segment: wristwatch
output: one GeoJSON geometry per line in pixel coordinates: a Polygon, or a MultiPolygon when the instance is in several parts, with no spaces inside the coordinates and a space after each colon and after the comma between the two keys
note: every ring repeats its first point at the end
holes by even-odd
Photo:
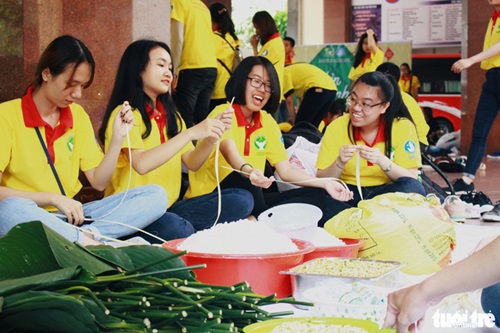
{"type": "Polygon", "coordinates": [[[382,171],[387,172],[391,171],[392,165],[392,161],[391,161],[388,166],[384,169],[382,169],[382,171]]]}

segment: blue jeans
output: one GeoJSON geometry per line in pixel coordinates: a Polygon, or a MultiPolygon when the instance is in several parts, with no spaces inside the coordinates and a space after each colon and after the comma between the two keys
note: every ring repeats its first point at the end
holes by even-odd
{"type": "MultiPolygon", "coordinates": [[[[124,200],[118,209],[107,215],[111,211],[121,202],[124,192],[95,201],[87,203],[83,205],[84,214],[97,220],[89,224],[85,224],[80,227],[109,237],[116,238],[134,234],[136,230],[126,226],[129,225],[141,229],[150,224],[164,214],[165,208],[168,204],[168,198],[163,188],[157,185],[146,185],[129,190],[124,200]],[[113,221],[121,222],[126,225],[114,224],[113,221]]],[[[38,206],[34,201],[16,197],[10,197],[0,201],[0,236],[4,235],[13,227],[21,223],[32,221],[40,221],[72,242],[81,241],[82,232],[76,228],[55,215],[38,206]]]]}
{"type": "Polygon", "coordinates": [[[464,171],[464,175],[474,179],[476,173],[484,157],[486,150],[486,144],[487,138],[500,109],[500,68],[494,68],[486,72],[486,80],[482,86],[482,90],[478,104],[474,121],[473,126],[471,143],[469,149],[468,157],[464,171]]]}
{"type": "Polygon", "coordinates": [[[180,71],[174,97],[175,102],[178,109],[183,118],[185,123],[188,128],[204,120],[210,112],[209,107],[212,92],[214,88],[217,75],[217,68],[201,68],[199,69],[185,69],[180,71]]]}
{"type": "MultiPolygon", "coordinates": [[[[204,195],[175,202],[162,217],[144,229],[144,230],[166,241],[174,239],[183,238],[187,237],[197,231],[206,229],[212,227],[216,219],[219,199],[217,192],[212,192],[204,195]]],[[[254,203],[252,196],[247,190],[233,188],[221,190],[221,214],[217,223],[231,222],[246,218],[251,214],[254,203]]],[[[135,234],[142,237],[152,243],[162,243],[159,239],[140,233],[135,234]]]]}
{"type": "Polygon", "coordinates": [[[500,282],[489,287],[483,289],[481,295],[481,304],[484,312],[487,313],[491,312],[495,317],[495,325],[500,328],[500,282]]]}

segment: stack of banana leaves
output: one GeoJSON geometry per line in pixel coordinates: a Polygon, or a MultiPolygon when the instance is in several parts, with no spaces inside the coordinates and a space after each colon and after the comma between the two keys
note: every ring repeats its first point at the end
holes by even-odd
{"type": "Polygon", "coordinates": [[[38,221],[19,224],[0,240],[0,332],[206,332],[241,332],[243,327],[254,322],[291,314],[287,312],[268,312],[261,306],[280,302],[310,305],[289,298],[277,299],[274,295],[264,296],[255,294],[245,281],[233,286],[216,286],[198,282],[191,270],[198,266],[187,267],[179,257],[183,252],[176,254],[160,247],[144,245],[138,245],[115,248],[110,246],[82,246],[68,241],[38,221]]]}

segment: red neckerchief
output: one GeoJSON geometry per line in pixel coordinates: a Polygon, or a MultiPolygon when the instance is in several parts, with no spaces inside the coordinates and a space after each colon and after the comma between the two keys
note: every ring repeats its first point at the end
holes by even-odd
{"type": "Polygon", "coordinates": [[[287,65],[293,63],[293,57],[290,56],[286,56],[285,61],[285,65],[287,65]]]}
{"type": "Polygon", "coordinates": [[[166,140],[165,134],[167,123],[166,112],[162,104],[159,99],[157,99],[156,106],[157,111],[156,111],[148,104],[146,104],[146,111],[148,114],[150,119],[155,121],[157,125],[159,132],[161,143],[164,143],[166,140]]]}
{"type": "Polygon", "coordinates": [[[495,10],[492,15],[492,25],[491,29],[490,34],[492,34],[495,26],[496,24],[497,18],[500,17],[500,13],[495,10]]]}
{"type": "Polygon", "coordinates": [[[233,104],[234,113],[236,117],[238,127],[245,127],[245,139],[244,152],[244,156],[249,156],[250,150],[250,138],[251,134],[262,127],[261,118],[260,112],[253,112],[253,125],[247,121],[241,109],[241,106],[237,104],[233,104]]]}
{"type": "Polygon", "coordinates": [[[278,32],[275,33],[269,37],[267,41],[269,42],[270,41],[273,39],[280,37],[280,33],[278,32]]]}
{"type": "Polygon", "coordinates": [[[53,163],[55,163],[55,159],[54,142],[59,138],[65,134],[68,129],[73,127],[73,120],[71,111],[69,106],[60,110],[59,122],[55,128],[54,128],[43,120],[32,98],[32,93],[35,88],[34,86],[30,86],[26,94],[22,97],[21,104],[24,122],[25,126],[33,128],[38,127],[45,127],[45,135],[46,145],[53,163]]]}
{"type": "Polygon", "coordinates": [[[366,55],[365,55],[362,60],[361,66],[363,67],[365,66],[365,62],[371,59],[371,53],[370,53],[366,55]]]}
{"type": "MultiPolygon", "coordinates": [[[[371,143],[366,142],[360,133],[359,128],[355,127],[354,128],[354,139],[356,143],[358,140],[363,141],[366,146],[373,148],[377,142],[385,142],[385,134],[384,136],[385,124],[386,124],[385,119],[381,119],[377,134],[373,142],[371,143]]],[[[367,161],[367,165],[369,166],[373,165],[372,163],[367,161]]]]}

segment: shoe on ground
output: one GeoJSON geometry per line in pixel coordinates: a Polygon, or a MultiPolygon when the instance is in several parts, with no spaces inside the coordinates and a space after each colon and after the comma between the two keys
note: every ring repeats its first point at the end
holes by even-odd
{"type": "Polygon", "coordinates": [[[482,192],[476,192],[474,195],[472,203],[480,206],[480,213],[483,214],[483,213],[491,211],[494,207],[489,197],[482,192]]]}
{"type": "Polygon", "coordinates": [[[475,192],[467,192],[462,194],[461,193],[460,198],[461,200],[466,203],[473,204],[475,192]]]}
{"type": "Polygon", "coordinates": [[[488,212],[485,212],[482,216],[482,220],[485,222],[500,222],[500,201],[497,201],[492,210],[488,212]]]}
{"type": "Polygon", "coordinates": [[[465,222],[466,216],[466,208],[465,204],[458,196],[454,195],[451,195],[445,198],[444,207],[448,213],[450,217],[454,222],[458,222],[462,223],[465,222]]]}
{"type": "MultiPolygon", "coordinates": [[[[453,181],[452,184],[454,190],[456,195],[463,194],[464,194],[468,192],[474,192],[475,188],[473,183],[467,184],[466,184],[462,178],[458,178],[453,181]]],[[[450,194],[451,193],[451,189],[449,187],[444,189],[446,193],[450,194]]]]}
{"type": "Polygon", "coordinates": [[[465,205],[465,218],[468,219],[480,219],[481,217],[480,205],[475,205],[471,203],[464,203],[465,205]]]}
{"type": "Polygon", "coordinates": [[[490,159],[500,159],[500,151],[496,152],[495,152],[487,155],[486,157],[490,159]]]}

